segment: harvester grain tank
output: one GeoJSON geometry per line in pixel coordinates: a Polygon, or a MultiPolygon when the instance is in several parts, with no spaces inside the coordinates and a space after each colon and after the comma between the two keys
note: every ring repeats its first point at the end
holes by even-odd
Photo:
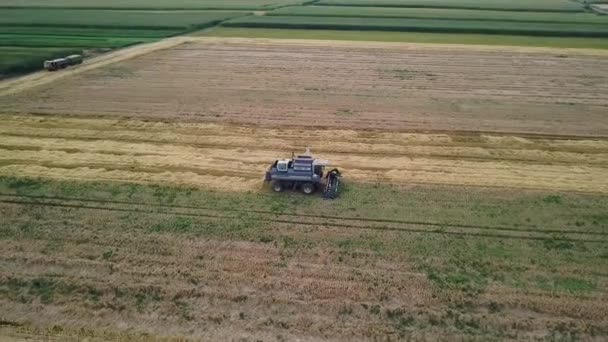
{"type": "Polygon", "coordinates": [[[274,162],[265,173],[265,182],[272,182],[272,189],[276,192],[280,192],[286,189],[300,190],[306,194],[312,194],[318,189],[323,189],[323,197],[327,199],[332,199],[338,196],[341,180],[341,176],[338,169],[333,169],[325,173],[325,168],[330,163],[326,160],[313,159],[308,148],[305,153],[289,159],[279,159],[274,162]]]}
{"type": "Polygon", "coordinates": [[[64,58],[59,58],[51,60],[44,61],[43,65],[46,70],[50,71],[54,71],[65,68],[69,66],[80,64],[83,62],[82,56],[77,54],[73,54],[75,55],[70,55],[64,58]]]}

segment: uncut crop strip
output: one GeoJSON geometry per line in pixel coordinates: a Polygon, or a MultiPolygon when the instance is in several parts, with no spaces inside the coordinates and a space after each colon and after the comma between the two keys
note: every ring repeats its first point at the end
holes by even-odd
{"type": "Polygon", "coordinates": [[[589,37],[608,37],[608,26],[592,24],[568,23],[551,23],[529,22],[521,23],[509,21],[460,20],[446,19],[442,20],[426,19],[364,18],[297,16],[250,16],[231,20],[221,23],[222,26],[231,27],[271,28],[280,29],[317,29],[340,30],[360,30],[422,32],[498,34],[538,36],[589,37]]]}
{"type": "Polygon", "coordinates": [[[341,229],[389,231],[408,233],[418,233],[508,239],[537,240],[547,240],[594,243],[607,243],[608,239],[601,239],[598,237],[607,237],[608,233],[531,228],[525,229],[504,227],[440,224],[429,222],[412,222],[393,220],[362,219],[349,217],[317,217],[313,215],[287,214],[279,214],[268,211],[207,208],[191,206],[166,205],[104,200],[78,199],[62,197],[26,196],[20,195],[0,194],[0,203],[28,206],[43,206],[63,208],[100,210],[146,214],[168,214],[180,216],[220,219],[237,219],[279,223],[293,226],[309,226],[341,229]],[[243,213],[256,215],[242,216],[243,213]]]}

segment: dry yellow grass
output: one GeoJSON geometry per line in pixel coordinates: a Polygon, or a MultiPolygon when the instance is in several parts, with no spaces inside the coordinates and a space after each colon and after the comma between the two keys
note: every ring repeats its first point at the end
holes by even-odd
{"type": "Polygon", "coordinates": [[[608,178],[604,177],[608,164],[608,141],[596,139],[557,139],[530,137],[455,134],[387,133],[344,130],[320,130],[309,132],[287,128],[255,128],[233,125],[170,123],[119,120],[5,115],[0,130],[0,174],[67,179],[149,182],[195,185],[224,190],[255,191],[260,189],[264,172],[272,160],[302,151],[308,144],[317,156],[331,160],[333,165],[341,169],[349,181],[384,182],[403,184],[420,183],[596,192],[608,192],[608,178]]]}

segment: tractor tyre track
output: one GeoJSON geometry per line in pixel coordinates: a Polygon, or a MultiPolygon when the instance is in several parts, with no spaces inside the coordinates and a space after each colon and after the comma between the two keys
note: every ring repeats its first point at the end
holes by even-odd
{"type": "MultiPolygon", "coordinates": [[[[557,236],[550,234],[558,234],[600,236],[608,236],[608,233],[594,232],[584,232],[561,230],[529,230],[513,229],[504,227],[453,225],[449,224],[439,225],[435,223],[393,221],[389,223],[397,223],[401,226],[359,225],[322,221],[306,222],[302,220],[292,220],[277,218],[277,216],[284,216],[306,218],[311,218],[311,216],[286,214],[280,214],[256,211],[229,210],[213,209],[209,211],[221,213],[209,213],[176,211],[172,210],[186,208],[181,206],[154,205],[144,204],[130,204],[130,206],[139,206],[166,209],[170,210],[157,211],[138,208],[124,208],[127,203],[123,202],[85,200],[69,200],[76,204],[64,203],[57,201],[49,201],[43,202],[39,196],[34,200],[13,200],[0,199],[0,203],[28,206],[36,206],[81,209],[101,210],[123,212],[129,212],[147,214],[165,214],[194,217],[222,219],[240,219],[279,223],[284,224],[345,229],[389,231],[415,233],[442,234],[446,235],[529,240],[550,240],[595,243],[606,243],[608,240],[604,240],[557,236]],[[242,213],[251,213],[271,215],[276,217],[241,217],[233,215],[221,215],[222,211],[229,211],[237,214],[242,213]],[[485,233],[489,231],[507,231],[512,233],[535,234],[539,236],[497,234],[493,233],[485,233]],[[109,204],[119,204],[121,208],[97,206],[79,203],[77,202],[109,204]],[[429,227],[433,229],[408,228],[402,225],[429,227]],[[476,233],[468,232],[472,230],[480,230],[476,233]]],[[[375,221],[371,219],[360,220],[355,218],[338,218],[341,220],[354,222],[359,221],[367,223],[371,222],[388,223],[381,220],[375,221]]],[[[199,210],[204,209],[199,207],[193,207],[199,210]]]]}
{"type": "MultiPolygon", "coordinates": [[[[28,195],[0,193],[0,200],[4,197],[31,200],[32,203],[45,203],[40,200],[92,203],[108,204],[121,206],[125,205],[130,206],[140,206],[161,209],[184,209],[203,210],[223,212],[248,213],[270,215],[276,218],[280,216],[287,216],[295,218],[308,218],[332,220],[377,223],[381,224],[384,223],[438,227],[443,227],[447,225],[456,228],[485,229],[502,231],[525,232],[537,232],[551,234],[558,234],[563,233],[608,236],[608,232],[584,232],[561,229],[542,229],[532,225],[519,225],[522,229],[504,226],[473,225],[469,224],[449,223],[450,224],[435,222],[406,220],[373,218],[368,218],[341,216],[318,214],[309,214],[271,211],[266,210],[244,209],[218,208],[199,206],[152,203],[99,199],[78,198],[74,197],[50,196],[28,195]]],[[[165,212],[156,212],[159,213],[167,213],[165,212]]]]}

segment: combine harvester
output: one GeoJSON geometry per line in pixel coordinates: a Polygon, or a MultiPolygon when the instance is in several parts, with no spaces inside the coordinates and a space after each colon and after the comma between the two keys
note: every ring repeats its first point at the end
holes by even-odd
{"type": "Polygon", "coordinates": [[[299,189],[306,194],[312,194],[319,188],[323,188],[323,197],[326,199],[333,199],[337,197],[341,181],[341,176],[338,169],[333,169],[324,174],[325,167],[330,163],[326,160],[314,159],[313,158],[308,147],[306,152],[302,155],[288,159],[280,159],[275,161],[266,172],[265,177],[265,182],[272,182],[272,189],[277,193],[289,188],[295,190],[299,189]]]}
{"type": "Polygon", "coordinates": [[[43,65],[46,70],[50,71],[54,71],[65,68],[69,66],[77,65],[82,63],[83,59],[81,55],[71,55],[64,58],[59,58],[51,60],[44,61],[43,65]]]}

